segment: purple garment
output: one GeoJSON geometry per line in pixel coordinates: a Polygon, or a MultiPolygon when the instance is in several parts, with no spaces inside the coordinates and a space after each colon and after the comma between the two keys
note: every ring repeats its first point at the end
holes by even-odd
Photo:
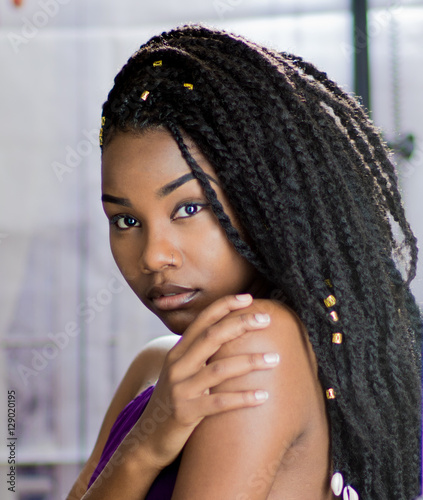
{"type": "MultiPolygon", "coordinates": [[[[148,403],[155,386],[150,386],[129,403],[122,411],[113,425],[99,462],[90,480],[88,487],[89,488],[102,471],[120,444],[128,433],[138,420],[148,403]]],[[[144,500],[170,500],[172,495],[175,484],[180,462],[181,453],[174,462],[161,471],[151,486],[149,491],[144,500]]]]}

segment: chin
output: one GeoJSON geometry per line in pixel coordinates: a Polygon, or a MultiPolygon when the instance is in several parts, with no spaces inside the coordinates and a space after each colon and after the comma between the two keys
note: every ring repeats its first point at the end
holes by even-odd
{"type": "Polygon", "coordinates": [[[164,315],[155,314],[171,332],[178,335],[182,336],[185,331],[190,325],[194,320],[195,318],[185,312],[179,311],[173,311],[164,315]]]}

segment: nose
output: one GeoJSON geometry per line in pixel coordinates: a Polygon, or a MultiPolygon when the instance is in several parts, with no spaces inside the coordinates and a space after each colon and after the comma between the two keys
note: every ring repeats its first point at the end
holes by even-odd
{"type": "Polygon", "coordinates": [[[156,230],[154,231],[146,231],[139,261],[140,268],[144,274],[149,274],[159,272],[169,267],[178,268],[183,260],[180,252],[172,240],[171,235],[167,234],[163,231],[156,230]]]}

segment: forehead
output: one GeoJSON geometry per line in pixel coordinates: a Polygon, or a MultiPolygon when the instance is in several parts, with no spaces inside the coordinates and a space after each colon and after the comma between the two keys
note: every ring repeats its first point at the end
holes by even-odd
{"type": "MultiPolygon", "coordinates": [[[[103,184],[114,184],[143,178],[152,183],[156,181],[164,183],[175,179],[191,171],[170,132],[164,129],[153,129],[141,133],[125,132],[118,132],[103,151],[102,160],[102,178],[103,184]]],[[[184,140],[194,158],[204,171],[210,175],[214,174],[214,170],[210,164],[192,140],[186,137],[184,140]]]]}

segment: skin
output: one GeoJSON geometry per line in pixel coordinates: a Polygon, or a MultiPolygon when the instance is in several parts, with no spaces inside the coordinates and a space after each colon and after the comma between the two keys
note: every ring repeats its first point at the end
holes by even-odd
{"type": "MultiPolygon", "coordinates": [[[[170,134],[165,129],[154,129],[138,134],[118,133],[103,151],[102,184],[105,213],[111,222],[110,241],[114,257],[123,275],[140,300],[173,332],[182,337],[165,337],[152,342],[137,356],[119,387],[107,413],[93,453],[67,499],[124,498],[138,500],[144,497],[156,475],[184,449],[173,499],[218,498],[254,499],[327,500],[332,498],[329,486],[330,471],[329,432],[323,393],[317,375],[317,364],[305,329],[294,313],[275,301],[258,299],[266,285],[251,265],[237,253],[217,221],[197,181],[192,179],[172,190],[165,187],[191,172],[170,134]],[[125,458],[105,479],[102,474],[86,494],[82,495],[97,463],[113,422],[126,404],[149,384],[158,381],[145,411],[118,449],[125,458]],[[153,418],[159,402],[169,401],[170,415],[145,442],[134,448],[129,445],[143,419],[153,418]],[[167,283],[185,287],[194,292],[192,300],[169,309],[178,297],[157,300],[148,295],[151,287],[167,283]],[[277,354],[281,361],[265,362],[264,353],[277,354]],[[266,390],[266,399],[257,399],[257,393],[262,394],[266,390]],[[235,294],[244,294],[241,301],[235,294]]],[[[219,186],[213,168],[188,138],[187,143],[199,164],[209,176],[220,201],[235,227],[241,228],[227,198],[219,186]]]]}
{"type": "MultiPolygon", "coordinates": [[[[175,143],[166,131],[153,131],[136,138],[130,134],[120,134],[112,141],[103,157],[102,193],[129,200],[133,208],[109,202],[104,202],[104,209],[109,219],[120,214],[130,215],[130,219],[111,226],[110,235],[111,249],[117,265],[132,289],[144,305],[160,318],[172,332],[182,334],[202,310],[222,296],[251,291],[261,286],[260,280],[254,268],[236,252],[218,223],[198,182],[194,178],[163,197],[160,190],[171,182],[190,172],[175,143]],[[169,311],[160,310],[147,295],[149,287],[163,283],[171,283],[200,290],[188,308],[169,311]],[[196,210],[195,215],[188,216],[187,210],[196,210]],[[128,221],[135,226],[128,228],[128,221]]],[[[231,218],[235,220],[235,215],[224,193],[216,183],[212,183],[225,210],[231,218]]],[[[200,165],[212,179],[217,179],[211,165],[196,151],[200,165]]]]}

